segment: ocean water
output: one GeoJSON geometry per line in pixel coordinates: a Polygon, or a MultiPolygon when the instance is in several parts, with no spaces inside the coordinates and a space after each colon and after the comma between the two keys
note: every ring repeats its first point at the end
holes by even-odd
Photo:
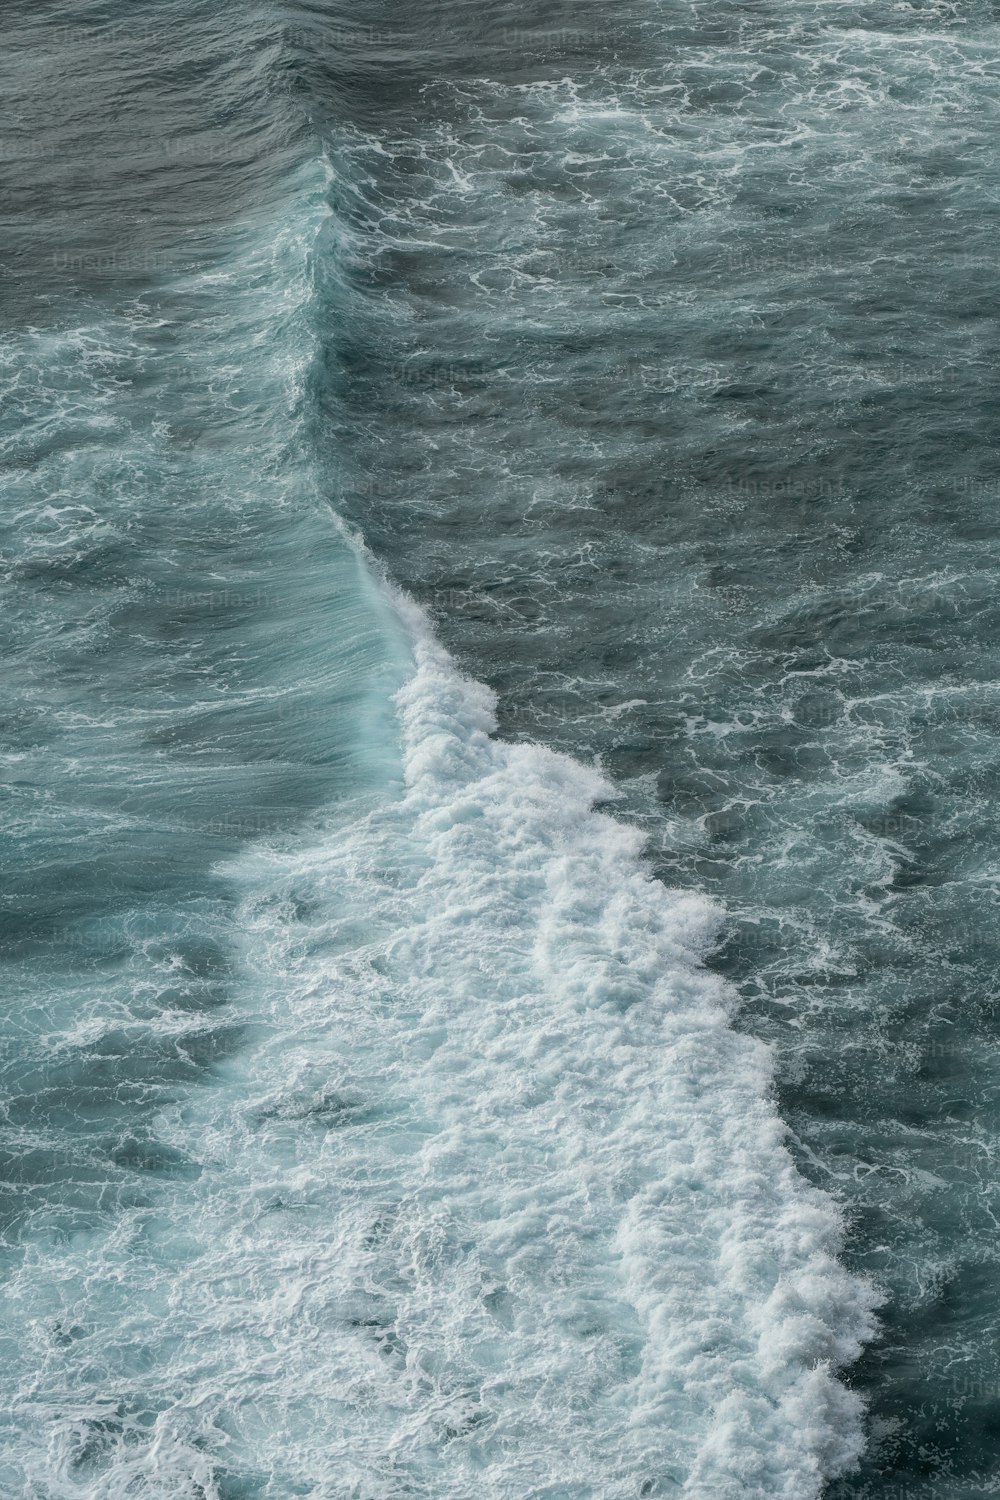
{"type": "Polygon", "coordinates": [[[218,3],[16,3],[5,18],[0,415],[4,814],[2,1133],[0,1140],[0,1495],[23,1500],[481,1500],[944,1500],[998,1493],[996,860],[998,495],[994,429],[997,31],[992,7],[880,3],[552,6],[218,3]]]}

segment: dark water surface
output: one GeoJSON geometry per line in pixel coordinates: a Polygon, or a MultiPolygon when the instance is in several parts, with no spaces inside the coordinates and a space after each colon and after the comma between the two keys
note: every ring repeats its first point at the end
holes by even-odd
{"type": "Polygon", "coordinates": [[[151,1500],[440,1496],[959,1499],[998,1491],[996,1088],[999,461],[995,446],[998,34],[992,6],[884,4],[464,6],[89,5],[14,7],[4,59],[2,408],[6,1033],[0,1187],[5,1275],[3,1495],[151,1500]],[[425,609],[450,657],[497,693],[498,742],[488,702],[379,580],[379,565],[425,609]],[[594,798],[642,829],[660,888],[646,880],[629,830],[587,813],[594,798]],[[759,1042],[768,1042],[797,1177],[781,1144],[759,1042]],[[724,913],[706,976],[692,961],[713,943],[705,895],[724,913]],[[869,1337],[867,1279],[884,1295],[881,1337],[869,1337]]]}

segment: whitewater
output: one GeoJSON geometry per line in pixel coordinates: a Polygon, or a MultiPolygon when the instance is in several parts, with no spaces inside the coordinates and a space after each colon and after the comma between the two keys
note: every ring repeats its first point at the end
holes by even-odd
{"type": "MultiPolygon", "coordinates": [[[[163,279],[160,308],[7,340],[7,390],[21,421],[7,443],[22,499],[11,513],[15,580],[112,577],[112,622],[126,618],[147,655],[104,674],[100,706],[71,688],[60,706],[62,797],[76,802],[75,849],[103,848],[112,888],[140,849],[179,875],[173,909],[140,872],[115,905],[89,912],[79,886],[41,922],[30,891],[14,946],[14,978],[68,960],[22,1017],[8,1085],[4,1343],[2,1493],[50,1500],[464,1497],[810,1497],[856,1461],[863,1445],[861,1401],[838,1376],[874,1335],[875,1292],[840,1265],[841,1211],[795,1172],[772,1096],[769,1050],[730,1027],[736,992],[702,966],[720,924],[715,907],[652,878],[640,831],[603,810],[617,795],[600,773],[548,748],[497,738],[494,694],[459,671],[421,612],[331,509],[310,454],[315,259],[330,242],[329,170],[304,164],[296,214],[251,224],[211,271],[163,279]],[[282,765],[306,739],[323,743],[323,777],[283,803],[254,760],[282,765]],[[163,403],[183,371],[206,426],[186,440],[163,403]],[[180,610],[203,632],[179,643],[159,627],[180,610]],[[139,501],[168,478],[173,503],[143,516],[139,501]],[[81,464],[91,484],[104,506],[79,502],[81,464]],[[262,740],[284,736],[277,763],[262,740]]],[[[48,668],[72,685],[67,652],[107,654],[110,628],[95,602],[56,631],[48,668]]],[[[37,783],[21,809],[37,841],[73,820],[37,783]]],[[[38,735],[7,759],[17,785],[46,775],[38,735]]]]}
{"type": "Polygon", "coordinates": [[[998,30],[986,0],[773,0],[473,7],[464,0],[240,1],[7,0],[0,155],[0,747],[3,891],[0,895],[0,1500],[626,1500],[970,1500],[999,1491],[997,1377],[1000,812],[1000,461],[996,447],[998,30]]]}

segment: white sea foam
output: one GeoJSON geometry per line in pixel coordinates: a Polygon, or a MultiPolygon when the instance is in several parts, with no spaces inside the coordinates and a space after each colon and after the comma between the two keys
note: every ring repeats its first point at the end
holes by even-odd
{"type": "MultiPolygon", "coordinates": [[[[794,1170],[771,1098],[768,1051],[728,1026],[734,994],[699,966],[718,917],[706,901],[665,891],[641,863],[642,835],[591,807],[614,793],[596,773],[537,746],[496,741],[491,694],[460,675],[409,601],[398,602],[416,643],[416,671],[400,696],[408,793],[396,812],[418,870],[403,982],[412,1034],[436,1037],[411,1084],[434,1125],[423,1153],[422,1186],[456,1214],[498,1275],[523,1262],[534,1268],[519,1292],[534,1327],[547,1327],[547,1374],[555,1389],[573,1390],[573,1367],[589,1353],[586,1341],[629,1329],[630,1355],[592,1394],[603,1412],[599,1450],[580,1430],[562,1460],[541,1448],[536,1482],[563,1482],[569,1493],[634,1493],[629,1484],[649,1480],[651,1493],[667,1493],[671,1475],[690,1496],[818,1494],[821,1478],[848,1469],[862,1446],[860,1402],[834,1378],[872,1335],[873,1293],[837,1263],[841,1221],[832,1201],[808,1187],[794,1170]]],[[[570,1424],[571,1400],[552,1410],[570,1424]]],[[[497,1494],[515,1493],[497,1474],[497,1494]]]]}
{"type": "MultiPolygon", "coordinates": [[[[152,1254],[130,1256],[132,1324],[160,1299],[171,1330],[158,1385],[185,1393],[159,1420],[185,1483],[222,1495],[195,1475],[208,1445],[237,1473],[267,1475],[250,1494],[338,1497],[630,1497],[638,1495],[805,1500],[853,1462],[862,1445],[861,1403],[835,1377],[873,1333],[873,1292],[839,1265],[840,1224],[835,1205],[796,1175],[772,1101],[767,1050],[729,1027],[733,993],[699,965],[718,915],[703,901],[666,892],[644,868],[638,832],[591,808],[611,790],[595,772],[538,746],[496,740],[491,692],[462,677],[409,601],[394,600],[414,639],[415,669],[398,695],[405,783],[368,812],[337,816],[310,848],[259,849],[233,872],[245,887],[245,982],[264,1039],[227,1065],[222,1088],[202,1091],[160,1121],[160,1137],[201,1161],[197,1213],[143,1232],[152,1254]]],[[[134,1494],[160,1496],[153,1458],[134,1494]]]]}

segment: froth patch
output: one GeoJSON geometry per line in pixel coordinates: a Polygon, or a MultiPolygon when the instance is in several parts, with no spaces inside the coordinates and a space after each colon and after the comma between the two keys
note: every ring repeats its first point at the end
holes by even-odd
{"type": "MultiPolygon", "coordinates": [[[[471,930],[464,940],[436,929],[440,960],[457,980],[474,960],[492,973],[509,959],[504,1036],[508,1067],[543,1075],[550,1099],[533,1128],[559,1127],[564,1167],[607,1201],[603,1274],[640,1318],[645,1335],[637,1371],[613,1393],[637,1456],[684,1474],[685,1495],[816,1496],[824,1479],[848,1470],[862,1450],[862,1403],[836,1377],[874,1334],[874,1291],[840,1265],[841,1223],[835,1203],[800,1179],[785,1146],[785,1128],[774,1110],[768,1049],[730,1029],[732,990],[698,965],[717,933],[719,914],[709,902],[665,891],[641,861],[642,834],[592,808],[614,794],[599,773],[539,746],[501,743],[492,737],[494,699],[483,686],[462,677],[410,602],[396,599],[415,639],[416,672],[399,695],[408,788],[404,806],[427,856],[421,895],[450,922],[461,918],[471,930]]],[[[488,1008],[494,999],[489,981],[466,992],[466,1002],[488,1008]]]]}
{"type": "Polygon", "coordinates": [[[395,601],[409,628],[414,669],[398,694],[402,777],[330,814],[311,839],[261,840],[225,868],[242,895],[231,977],[248,1025],[244,1044],[156,1113],[156,1139],[202,1171],[143,1175],[144,1198],[90,1238],[56,1242],[17,1279],[14,1301],[39,1338],[58,1321],[84,1331],[45,1348],[48,1407],[63,1436],[48,1450],[33,1438],[34,1394],[20,1395],[22,1470],[47,1484],[77,1464],[77,1422],[108,1406],[131,1412],[141,1385],[143,1419],[103,1429],[62,1489],[82,1496],[262,1493],[513,1500],[532,1494],[586,1500],[685,1495],[700,1500],[818,1500],[824,1478],[848,1468],[862,1447],[861,1405],[836,1376],[873,1332],[871,1291],[840,1267],[837,1209],[796,1175],[771,1098],[768,1051],[730,1028],[731,990],[698,964],[718,916],[706,902],[674,896],[648,875],[639,831],[592,808],[608,791],[599,773],[540,747],[495,739],[493,695],[461,675],[407,600],[395,601]]]}

